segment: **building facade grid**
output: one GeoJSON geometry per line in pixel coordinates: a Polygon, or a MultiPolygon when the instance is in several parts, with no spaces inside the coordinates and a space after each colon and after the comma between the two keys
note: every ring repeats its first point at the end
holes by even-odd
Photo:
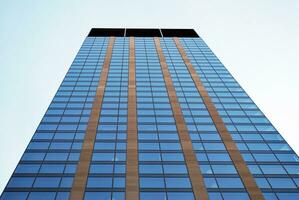
{"type": "Polygon", "coordinates": [[[39,125],[1,196],[1,200],[13,199],[24,200],[47,199],[51,200],[74,199],[125,199],[128,193],[138,190],[134,199],[165,199],[169,200],[184,199],[206,199],[217,200],[252,199],[254,191],[261,192],[262,197],[256,199],[279,200],[299,199],[299,158],[274,127],[205,43],[195,32],[180,30],[128,30],[122,33],[122,29],[118,29],[118,33],[108,30],[93,30],[86,38],[39,125]],[[90,124],[90,119],[105,63],[111,35],[114,39],[107,75],[104,81],[101,108],[97,114],[98,118],[91,156],[88,161],[86,181],[82,188],[82,198],[71,194],[74,190],[79,163],[88,158],[81,155],[87,130],[90,124]],[[205,103],[205,98],[199,90],[181,53],[184,51],[201,83],[231,137],[231,142],[235,145],[254,183],[253,190],[248,189],[230,150],[223,141],[223,136],[213,120],[209,108],[205,103]],[[203,183],[202,190],[198,196],[192,172],[195,168],[203,183]],[[128,179],[127,171],[138,176],[133,179],[128,179]],[[193,155],[196,162],[191,165],[188,158],[193,155]],[[133,94],[136,102],[132,104],[130,99],[129,94],[133,94]],[[175,96],[171,94],[170,85],[174,88],[175,96]],[[139,166],[132,167],[129,163],[134,162],[139,166]],[[133,71],[135,80],[128,75],[133,71]],[[136,148],[130,150],[132,144],[137,144],[136,148]],[[132,187],[132,180],[138,180],[132,187]],[[169,73],[169,78],[165,73],[166,69],[169,73]],[[186,127],[186,131],[182,131],[181,127],[186,127]],[[206,190],[207,196],[201,196],[206,190]],[[183,49],[178,48],[178,41],[183,49]],[[176,109],[182,112],[176,114],[176,109]],[[186,151],[186,144],[190,143],[186,151]],[[130,32],[130,37],[125,35],[130,32]]]}

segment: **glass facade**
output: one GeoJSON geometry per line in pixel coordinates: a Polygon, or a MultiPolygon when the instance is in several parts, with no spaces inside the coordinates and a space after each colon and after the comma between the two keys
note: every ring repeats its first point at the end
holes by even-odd
{"type": "Polygon", "coordinates": [[[153,38],[135,38],[136,52],[136,74],[137,96],[137,103],[138,145],[140,184],[140,199],[146,199],[154,197],[157,199],[173,199],[179,194],[181,198],[193,198],[192,190],[184,157],[178,135],[174,117],[169,100],[165,83],[155,45],[153,38]]]}
{"type": "Polygon", "coordinates": [[[132,144],[127,139],[128,134],[133,134],[128,128],[129,119],[132,115],[132,109],[136,116],[137,137],[136,162],[138,166],[134,176],[138,176],[138,196],[134,199],[177,200],[199,199],[196,195],[196,185],[190,171],[196,168],[201,176],[209,200],[229,200],[252,199],[251,191],[246,187],[246,181],[229,147],[223,141],[222,129],[217,128],[213,115],[203,99],[209,98],[214,106],[231,138],[230,142],[237,146],[238,152],[242,157],[241,162],[246,165],[250,176],[256,184],[256,188],[266,200],[299,200],[299,158],[205,43],[196,33],[189,30],[145,29],[141,30],[133,29],[97,30],[93,29],[84,42],[46,112],[1,196],[1,200],[53,200],[76,199],[71,193],[77,189],[74,185],[78,163],[88,160],[86,180],[83,184],[83,199],[89,200],[98,199],[126,199],[126,194],[134,190],[128,179],[132,174],[126,173],[131,166],[127,161],[128,151],[132,144]],[[91,125],[91,114],[96,102],[100,97],[102,101],[94,139],[86,137],[86,133],[91,125]],[[203,95],[198,89],[184,58],[173,37],[177,38],[207,93],[203,95]],[[130,66],[135,68],[135,76],[136,106],[128,108],[129,72],[130,66]],[[111,37],[115,39],[109,59],[107,80],[100,79],[111,37]],[[90,158],[83,155],[84,144],[89,142],[93,144],[92,154],[90,158]],[[134,55],[130,55],[130,39],[134,41],[134,55]],[[170,81],[166,76],[162,66],[166,66],[170,75],[170,81]],[[193,163],[187,158],[194,155],[197,162],[193,163]],[[99,86],[104,88],[103,95],[99,97],[99,86]],[[172,85],[176,95],[169,96],[172,85]],[[157,37],[161,46],[160,54],[156,42],[157,37]],[[130,65],[130,56],[136,62],[130,65]],[[165,58],[165,63],[161,58],[161,53],[165,58]],[[176,109],[182,114],[174,114],[176,109]],[[178,103],[174,103],[171,99],[176,99],[178,103]],[[182,127],[186,127],[186,131],[182,132],[182,127]],[[190,142],[190,148],[185,147],[190,142]]]}
{"type": "MultiPolygon", "coordinates": [[[[212,100],[223,120],[228,130],[233,138],[257,184],[261,189],[266,199],[299,199],[298,188],[298,176],[299,168],[298,157],[265,116],[258,108],[246,93],[208,47],[201,38],[182,38],[181,42],[189,58],[197,73],[202,77],[202,81],[212,100]]],[[[215,188],[221,188],[219,183],[215,188]]],[[[215,171],[212,165],[213,173],[215,171]]]]}

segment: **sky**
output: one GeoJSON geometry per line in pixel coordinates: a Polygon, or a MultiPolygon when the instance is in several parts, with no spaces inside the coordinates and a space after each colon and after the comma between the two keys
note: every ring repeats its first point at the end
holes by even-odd
{"type": "Polygon", "coordinates": [[[204,40],[287,141],[295,151],[299,153],[298,115],[299,111],[299,38],[299,0],[250,0],[246,1],[232,0],[153,0],[149,1],[135,0],[95,0],[63,0],[40,1],[30,0],[23,1],[11,0],[0,0],[0,128],[0,193],[3,190],[61,82],[83,41],[92,27],[149,28],[194,28],[204,40]]]}

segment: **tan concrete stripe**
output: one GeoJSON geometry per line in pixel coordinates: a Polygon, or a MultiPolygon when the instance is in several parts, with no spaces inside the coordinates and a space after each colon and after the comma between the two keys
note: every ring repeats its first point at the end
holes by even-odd
{"type": "Polygon", "coordinates": [[[136,89],[135,66],[135,46],[134,37],[130,37],[129,61],[129,67],[128,100],[128,114],[127,139],[126,174],[126,200],[139,200],[139,187],[138,164],[138,141],[137,132],[136,97],[136,89]]]}
{"type": "Polygon", "coordinates": [[[93,102],[92,108],[87,127],[86,133],[84,139],[79,161],[71,190],[70,196],[70,200],[81,200],[83,199],[89,171],[89,168],[91,161],[97,129],[99,118],[100,113],[103,99],[106,82],[108,75],[112,53],[113,48],[115,40],[115,37],[110,37],[108,46],[106,52],[106,56],[103,65],[97,89],[95,98],[93,102]]]}
{"type": "Polygon", "coordinates": [[[191,182],[194,195],[196,200],[207,200],[209,199],[207,190],[204,183],[203,177],[200,171],[197,159],[194,151],[192,145],[182,112],[170,74],[166,62],[160,43],[160,38],[154,38],[157,51],[159,57],[162,70],[167,90],[174,117],[176,122],[176,126],[178,131],[179,137],[188,170],[191,182]]]}
{"type": "Polygon", "coordinates": [[[208,94],[204,86],[201,81],[199,76],[196,72],[186,54],[183,47],[180,42],[178,37],[173,38],[173,39],[182,57],[195,84],[197,89],[202,97],[203,101],[206,106],[209,113],[213,121],[228,152],[236,168],[249,195],[251,199],[258,200],[263,200],[264,198],[262,193],[260,189],[257,185],[244,160],[243,159],[241,154],[226,127],[216,108],[208,94]]]}

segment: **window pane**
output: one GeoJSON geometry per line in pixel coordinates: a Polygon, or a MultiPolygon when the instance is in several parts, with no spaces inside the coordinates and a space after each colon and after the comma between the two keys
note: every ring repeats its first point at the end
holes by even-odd
{"type": "Polygon", "coordinates": [[[164,182],[163,178],[140,178],[140,187],[143,188],[164,188],[164,182]]]}

